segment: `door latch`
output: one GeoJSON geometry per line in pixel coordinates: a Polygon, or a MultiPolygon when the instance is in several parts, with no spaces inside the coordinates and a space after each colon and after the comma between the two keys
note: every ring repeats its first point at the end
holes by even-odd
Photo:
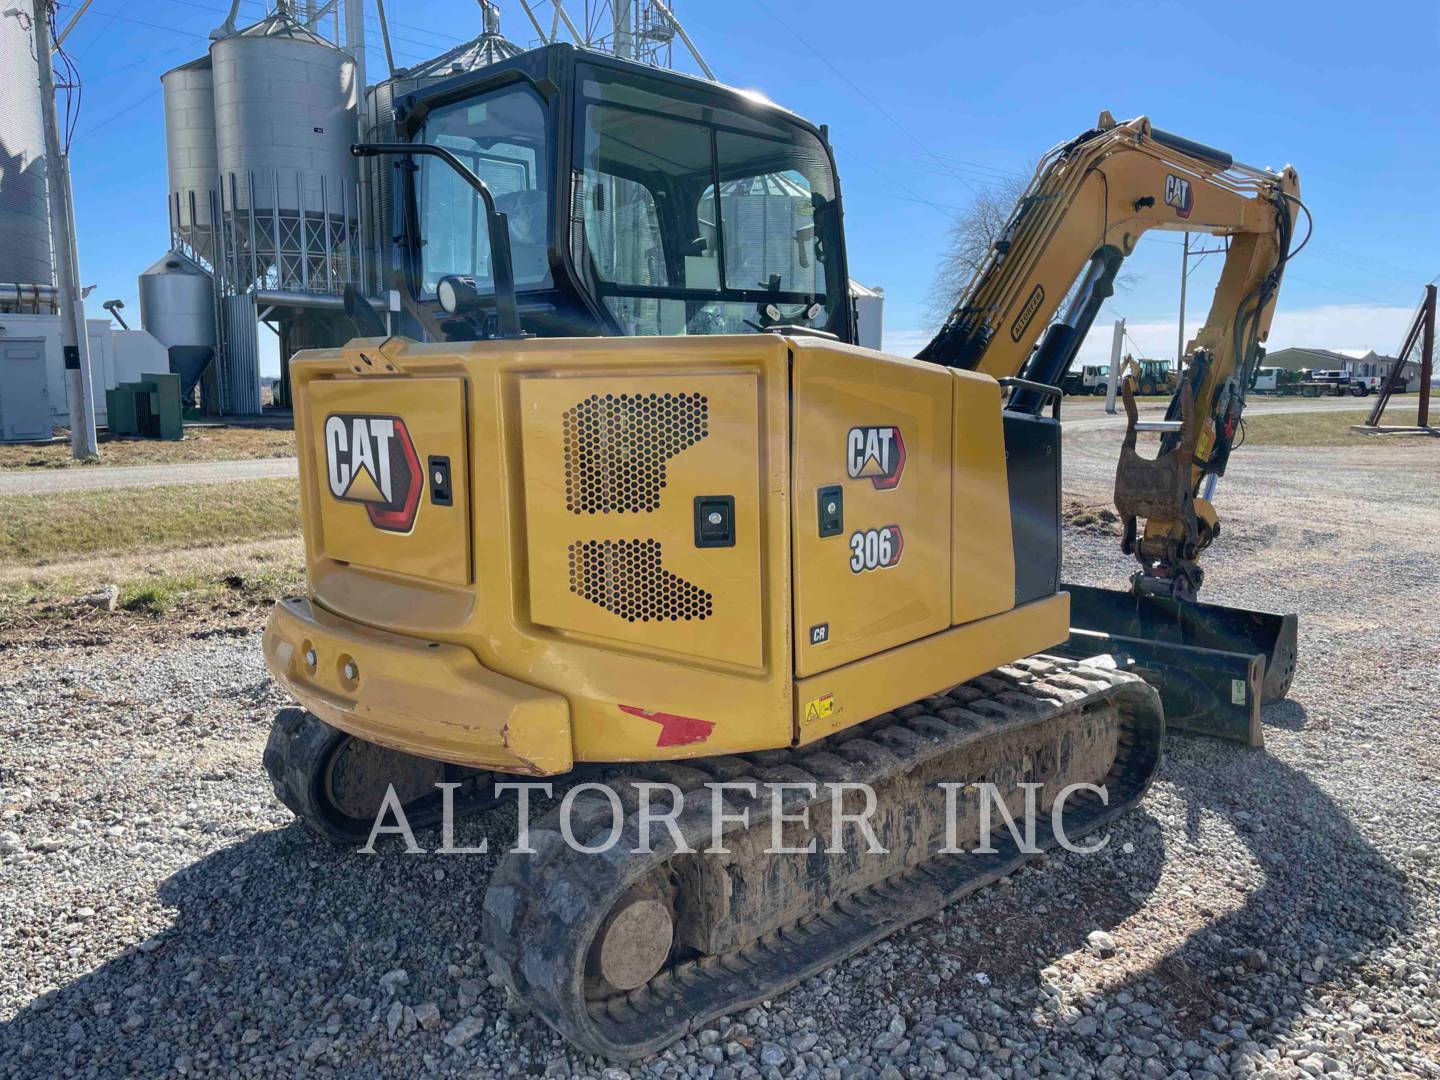
{"type": "Polygon", "coordinates": [[[453,502],[453,491],[451,481],[451,465],[448,456],[432,456],[428,458],[427,470],[431,504],[439,506],[451,506],[453,502]]]}
{"type": "Polygon", "coordinates": [[[736,544],[734,496],[697,496],[694,500],[694,523],[695,545],[701,548],[732,547],[736,544]]]}
{"type": "Polygon", "coordinates": [[[818,535],[822,538],[838,535],[843,532],[843,490],[840,485],[821,487],[818,491],[818,535]]]}

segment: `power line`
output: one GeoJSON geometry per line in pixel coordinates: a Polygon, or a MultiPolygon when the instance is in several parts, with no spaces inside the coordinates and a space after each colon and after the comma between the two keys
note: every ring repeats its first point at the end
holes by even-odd
{"type": "Polygon", "coordinates": [[[182,51],[186,46],[180,45],[169,48],[148,53],[126,64],[104,70],[87,76],[87,81],[91,83],[114,76],[144,65],[162,57],[169,56],[182,51]]]}
{"type": "MultiPolygon", "coordinates": [[[[429,29],[390,22],[391,27],[398,25],[434,39],[433,41],[422,41],[392,33],[390,39],[424,50],[444,51],[467,40],[429,29]]],[[[178,27],[147,22],[109,11],[103,11],[96,14],[103,14],[111,18],[153,29],[161,29],[208,41],[210,35],[178,27]]],[[[228,15],[228,8],[221,8],[194,0],[164,0],[166,2],[222,16],[228,15]]],[[[258,8],[264,14],[268,9],[261,0],[245,0],[251,5],[258,8]]],[[[368,23],[378,27],[378,18],[367,13],[365,17],[368,23]]]]}
{"type": "Polygon", "coordinates": [[[163,87],[156,87],[149,92],[78,134],[81,139],[96,133],[149,101],[161,93],[163,87]]]}
{"type": "Polygon", "coordinates": [[[1298,276],[1287,270],[1285,279],[1311,285],[1333,292],[1343,293],[1353,297],[1384,306],[1393,306],[1393,301],[1384,300],[1376,297],[1298,276]]]}
{"type": "MultiPolygon", "coordinates": [[[[392,35],[392,40],[426,52],[418,56],[409,49],[402,50],[404,60],[414,58],[417,63],[430,58],[430,54],[440,52],[462,43],[462,39],[445,37],[432,31],[419,31],[433,35],[439,44],[392,35]]],[[[157,23],[106,10],[96,10],[94,14],[147,29],[168,31],[197,41],[209,42],[209,35],[180,26],[157,23]]],[[[129,70],[155,58],[179,52],[182,47],[155,51],[130,63],[106,70],[93,78],[102,78],[129,70]]],[[[219,15],[228,14],[228,9],[222,9],[192,0],[165,0],[167,2],[219,15]]],[[[264,11],[266,6],[258,0],[246,0],[264,11]]],[[[366,16],[371,22],[376,21],[374,16],[366,16]]]]}
{"type": "MultiPolygon", "coordinates": [[[[957,167],[984,174],[990,174],[1000,179],[1014,179],[1023,180],[1027,178],[1027,174],[1012,170],[1004,169],[947,155],[930,152],[928,157],[957,167]]],[[[911,160],[923,160],[917,157],[911,160]]]]}
{"type": "Polygon", "coordinates": [[[1404,273],[1402,269],[1392,264],[1383,264],[1373,260],[1366,259],[1330,248],[1319,247],[1312,252],[1321,258],[1333,263],[1349,266],[1386,279],[1397,282],[1413,283],[1415,275],[1404,273]]]}
{"type": "Polygon", "coordinates": [[[903,199],[926,205],[952,220],[956,220],[963,208],[939,203],[920,194],[904,184],[895,181],[876,164],[851,150],[835,145],[834,149],[838,152],[842,152],[893,184],[901,190],[909,193],[908,196],[897,195],[886,193],[889,197],[903,199]]]}
{"type": "Polygon", "coordinates": [[[1006,183],[1018,183],[1023,179],[1017,174],[990,174],[977,172],[950,165],[939,166],[920,158],[907,158],[907,168],[913,171],[920,171],[959,180],[971,179],[988,186],[1006,183]]]}
{"type": "MultiPolygon", "coordinates": [[[[95,13],[105,15],[115,20],[150,29],[159,30],[201,40],[208,40],[208,36],[181,27],[150,22],[108,11],[103,11],[95,13]]],[[[181,2],[181,0],[172,0],[172,2],[181,2]]]]}
{"type": "MultiPolygon", "coordinates": [[[[912,140],[930,157],[944,168],[944,164],[927,144],[912,132],[893,115],[853,81],[843,70],[838,67],[824,54],[817,49],[802,35],[778,16],[765,0],[754,0],[773,20],[785,29],[808,50],[899,130],[912,140]]],[[[978,198],[979,192],[967,179],[957,173],[951,173],[978,198]]]]}
{"type": "Polygon", "coordinates": [[[1102,305],[1106,309],[1116,318],[1125,324],[1122,333],[1124,338],[1129,340],[1134,349],[1136,354],[1138,354],[1143,358],[1143,349],[1129,332],[1129,321],[1125,316],[1121,314],[1111,305],[1107,301],[1102,305]]]}

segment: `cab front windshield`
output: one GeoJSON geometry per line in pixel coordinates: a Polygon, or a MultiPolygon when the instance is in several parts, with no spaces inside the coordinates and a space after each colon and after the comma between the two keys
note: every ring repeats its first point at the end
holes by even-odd
{"type": "Polygon", "coordinates": [[[582,67],[577,81],[578,111],[569,242],[575,265],[626,335],[749,333],[781,323],[837,329],[846,291],[840,256],[839,213],[829,155],[814,134],[774,113],[731,110],[660,87],[598,67],[582,67]]]}

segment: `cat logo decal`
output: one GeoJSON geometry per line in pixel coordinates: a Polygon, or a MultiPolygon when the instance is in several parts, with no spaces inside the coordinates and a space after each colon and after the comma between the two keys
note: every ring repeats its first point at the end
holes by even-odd
{"type": "Polygon", "coordinates": [[[403,421],[399,417],[356,414],[333,414],[327,418],[324,428],[328,489],[337,500],[364,504],[371,523],[377,528],[393,532],[409,532],[414,525],[421,494],[421,468],[413,442],[403,421]]]}
{"type": "Polygon", "coordinates": [[[877,490],[889,490],[898,486],[906,462],[906,449],[900,429],[895,426],[851,427],[847,437],[847,474],[852,479],[869,479],[877,490]]]}

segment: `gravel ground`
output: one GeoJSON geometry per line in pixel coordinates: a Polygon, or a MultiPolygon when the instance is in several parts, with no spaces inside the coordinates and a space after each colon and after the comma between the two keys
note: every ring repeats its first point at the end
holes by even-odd
{"type": "MultiPolygon", "coordinates": [[[[1266,752],[1172,734],[1160,780],[1099,856],[1053,856],[764,1005],[711,1026],[648,1062],[621,1068],[577,1055],[490,984],[477,944],[480,901],[494,857],[338,853],[299,830],[272,798],[258,765],[270,715],[282,702],[263,671],[255,622],[111,640],[104,629],[0,636],[0,1075],[480,1075],[775,1077],[1350,1075],[1440,1077],[1440,817],[1432,803],[1440,776],[1433,689],[1440,681],[1440,620],[1433,590],[1440,537],[1440,477],[1432,444],[1324,454],[1258,448],[1242,453],[1220,499],[1227,530],[1211,559],[1210,600],[1302,612],[1302,663],[1290,700],[1265,710],[1266,752]]],[[[1115,433],[1092,432],[1069,439],[1070,495],[1102,503],[1112,475],[1115,433]]],[[[1129,570],[1110,535],[1071,537],[1071,578],[1119,585],[1129,570]]],[[[503,808],[462,829],[462,840],[508,844],[514,820],[503,808]]]]}

